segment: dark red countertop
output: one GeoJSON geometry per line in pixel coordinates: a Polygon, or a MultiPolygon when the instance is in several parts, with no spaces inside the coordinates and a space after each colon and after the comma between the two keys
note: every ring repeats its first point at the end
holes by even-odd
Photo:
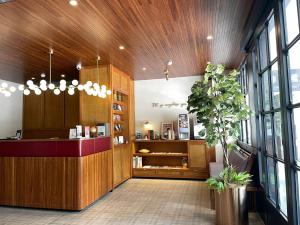
{"type": "Polygon", "coordinates": [[[111,149],[111,144],[110,137],[96,137],[98,138],[82,139],[36,139],[14,140],[0,140],[0,157],[63,157],[79,157],[88,155],[104,151],[111,149]]]}

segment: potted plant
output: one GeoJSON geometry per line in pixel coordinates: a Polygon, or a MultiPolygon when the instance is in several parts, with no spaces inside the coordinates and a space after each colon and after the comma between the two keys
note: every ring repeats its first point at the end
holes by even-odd
{"type": "Polygon", "coordinates": [[[207,64],[203,81],[197,81],[191,88],[192,93],[188,99],[188,112],[196,114],[198,119],[203,125],[206,128],[200,132],[202,136],[206,131],[206,141],[209,146],[213,146],[220,142],[223,150],[224,160],[224,169],[217,178],[212,177],[207,180],[208,185],[216,190],[215,196],[216,222],[219,225],[241,225],[248,224],[248,217],[245,199],[246,193],[246,186],[250,181],[251,175],[246,172],[238,173],[230,163],[228,156],[230,151],[234,148],[233,142],[238,138],[240,129],[240,121],[246,119],[249,115],[249,109],[245,102],[244,96],[241,90],[241,87],[237,80],[239,74],[236,70],[226,73],[223,65],[219,65],[207,64]]]}

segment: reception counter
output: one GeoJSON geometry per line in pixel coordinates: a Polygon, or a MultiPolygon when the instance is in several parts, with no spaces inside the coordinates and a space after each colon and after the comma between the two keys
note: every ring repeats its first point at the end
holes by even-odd
{"type": "Polygon", "coordinates": [[[24,140],[12,141],[10,140],[0,141],[0,205],[41,208],[72,210],[81,210],[93,203],[108,192],[112,190],[112,155],[110,137],[100,137],[88,139],[63,139],[51,140],[47,139],[37,140],[24,140]]]}

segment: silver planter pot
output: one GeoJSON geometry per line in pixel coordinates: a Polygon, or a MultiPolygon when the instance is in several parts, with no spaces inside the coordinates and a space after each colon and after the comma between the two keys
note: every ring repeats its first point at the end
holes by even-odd
{"type": "Polygon", "coordinates": [[[231,186],[224,190],[223,192],[219,193],[215,191],[215,200],[216,220],[216,224],[219,225],[248,225],[248,213],[246,197],[246,186],[231,186]]]}

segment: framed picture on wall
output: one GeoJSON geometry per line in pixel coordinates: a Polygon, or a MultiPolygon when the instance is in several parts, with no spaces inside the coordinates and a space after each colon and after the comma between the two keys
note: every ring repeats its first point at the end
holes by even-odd
{"type": "Polygon", "coordinates": [[[171,122],[162,122],[161,125],[161,137],[162,139],[166,139],[168,138],[168,134],[169,130],[172,131],[173,129],[173,123],[171,122]]]}

